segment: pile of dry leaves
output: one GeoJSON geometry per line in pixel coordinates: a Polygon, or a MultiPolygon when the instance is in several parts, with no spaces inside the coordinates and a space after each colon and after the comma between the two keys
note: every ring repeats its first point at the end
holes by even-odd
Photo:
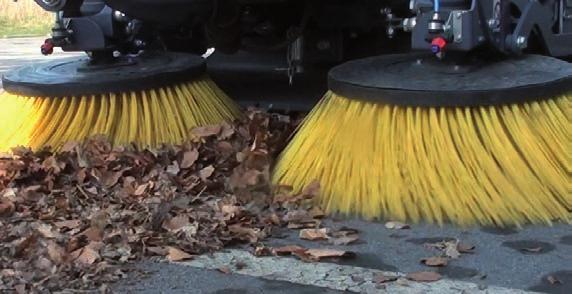
{"type": "Polygon", "coordinates": [[[248,118],[233,125],[225,124],[192,130],[195,139],[181,146],[166,146],[158,150],[138,150],[134,148],[112,148],[103,138],[93,138],[82,144],[68,143],[57,155],[47,150],[35,152],[24,149],[14,150],[14,154],[0,158],[0,290],[13,289],[20,293],[40,292],[70,289],[106,289],[106,285],[124,277],[121,265],[148,256],[162,256],[175,261],[188,259],[195,255],[214,251],[238,242],[246,242],[254,245],[272,233],[274,227],[289,224],[288,220],[302,204],[315,195],[316,187],[311,187],[301,195],[280,198],[274,202],[269,177],[272,160],[282,147],[295,126],[287,117],[250,110],[248,118]]]}

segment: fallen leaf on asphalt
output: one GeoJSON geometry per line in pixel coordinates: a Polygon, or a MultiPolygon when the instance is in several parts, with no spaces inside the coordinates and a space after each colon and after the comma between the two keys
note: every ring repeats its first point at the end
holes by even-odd
{"type": "Polygon", "coordinates": [[[287,246],[273,248],[273,251],[275,255],[289,255],[295,252],[302,252],[306,251],[306,249],[300,246],[296,245],[289,245],[287,246]]]}
{"type": "Polygon", "coordinates": [[[290,229],[299,229],[312,228],[316,228],[318,225],[318,223],[314,220],[306,222],[292,222],[288,223],[287,228],[290,229]]]}
{"type": "Polygon", "coordinates": [[[177,248],[173,247],[168,247],[167,250],[168,250],[167,259],[172,262],[176,262],[181,261],[188,260],[193,258],[193,256],[177,248]]]}
{"type": "Polygon", "coordinates": [[[443,257],[429,257],[431,258],[426,258],[421,260],[421,262],[425,265],[432,267],[443,267],[448,265],[448,259],[443,257]]]}
{"type": "Polygon", "coordinates": [[[387,276],[383,274],[377,273],[375,273],[373,278],[373,282],[379,284],[396,281],[399,278],[396,276],[387,276]]]}
{"type": "Polygon", "coordinates": [[[558,279],[555,277],[551,275],[547,277],[547,281],[552,285],[561,284],[563,283],[558,279]]]}
{"type": "Polygon", "coordinates": [[[474,245],[466,243],[460,242],[459,242],[457,246],[457,250],[461,253],[474,253],[475,247],[474,245]]]}
{"type": "Polygon", "coordinates": [[[229,267],[223,266],[225,267],[221,267],[217,269],[220,272],[225,274],[229,274],[231,273],[231,269],[229,267]]]}
{"type": "Polygon", "coordinates": [[[350,258],[355,256],[355,253],[349,251],[345,251],[330,249],[308,249],[305,253],[318,260],[320,260],[326,258],[350,258]]]}
{"type": "Polygon", "coordinates": [[[410,225],[400,222],[394,221],[390,221],[385,224],[385,226],[387,229],[398,230],[406,229],[410,229],[410,225]]]}
{"type": "Polygon", "coordinates": [[[408,273],[406,276],[407,279],[418,282],[432,282],[440,280],[443,277],[438,273],[434,272],[430,272],[424,271],[426,272],[420,272],[408,273]]]}
{"type": "Polygon", "coordinates": [[[341,228],[333,231],[329,233],[329,243],[333,244],[337,246],[344,245],[348,245],[353,243],[359,240],[359,234],[358,236],[359,231],[355,229],[344,227],[341,228]]]}
{"type": "Polygon", "coordinates": [[[254,255],[258,257],[275,255],[272,248],[264,246],[265,245],[260,245],[255,247],[253,254],[254,255]]]}
{"type": "Polygon", "coordinates": [[[534,247],[532,248],[521,248],[521,252],[522,251],[530,253],[538,253],[542,252],[543,248],[541,247],[534,247]]]}
{"type": "Polygon", "coordinates": [[[445,246],[444,253],[447,257],[454,259],[455,259],[459,258],[461,254],[460,253],[458,250],[458,241],[452,241],[448,242],[445,242],[445,246]]]}
{"type": "Polygon", "coordinates": [[[337,246],[343,246],[351,244],[359,240],[359,236],[357,235],[348,235],[350,236],[346,236],[337,238],[332,238],[330,239],[330,243],[337,246]]]}
{"type": "Polygon", "coordinates": [[[300,231],[299,236],[301,239],[313,241],[320,240],[327,240],[328,238],[328,229],[326,228],[322,228],[320,229],[304,229],[300,231]]]}
{"type": "Polygon", "coordinates": [[[147,246],[146,251],[154,254],[160,256],[166,256],[169,252],[169,250],[162,247],[148,247],[147,246]]]}

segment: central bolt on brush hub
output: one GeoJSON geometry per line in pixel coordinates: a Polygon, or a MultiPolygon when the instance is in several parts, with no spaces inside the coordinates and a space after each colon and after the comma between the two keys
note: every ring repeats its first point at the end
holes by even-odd
{"type": "Polygon", "coordinates": [[[113,93],[122,92],[142,91],[191,80],[205,73],[206,67],[204,59],[196,55],[166,52],[150,52],[135,56],[126,56],[118,58],[113,63],[92,65],[88,57],[74,57],[25,66],[7,73],[2,79],[4,87],[7,92],[30,97],[59,97],[113,93]]]}
{"type": "Polygon", "coordinates": [[[519,59],[513,59],[492,63],[482,61],[462,64],[439,61],[431,54],[405,54],[401,55],[389,55],[358,60],[348,62],[332,69],[329,74],[329,88],[336,94],[352,99],[368,100],[403,106],[447,107],[496,105],[522,102],[557,96],[572,90],[572,66],[567,62],[553,58],[535,55],[529,55],[519,59]]]}

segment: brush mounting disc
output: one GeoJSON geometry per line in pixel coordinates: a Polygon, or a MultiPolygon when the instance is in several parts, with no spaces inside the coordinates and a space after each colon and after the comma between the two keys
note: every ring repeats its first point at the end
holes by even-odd
{"type": "Polygon", "coordinates": [[[473,61],[464,63],[438,60],[432,54],[401,54],[373,57],[351,61],[335,67],[329,72],[328,81],[330,90],[339,95],[347,98],[405,106],[444,107],[456,107],[494,105],[523,102],[551,98],[564,93],[572,91],[572,64],[555,58],[537,55],[526,55],[521,57],[494,62],[473,61]]]}
{"type": "Polygon", "coordinates": [[[7,92],[24,96],[37,97],[61,97],[139,91],[158,88],[176,83],[188,81],[205,73],[206,67],[204,59],[198,56],[187,54],[167,52],[150,52],[135,56],[128,56],[119,58],[112,63],[94,65],[90,63],[89,57],[74,57],[27,65],[9,72],[2,77],[3,86],[7,92]]]}

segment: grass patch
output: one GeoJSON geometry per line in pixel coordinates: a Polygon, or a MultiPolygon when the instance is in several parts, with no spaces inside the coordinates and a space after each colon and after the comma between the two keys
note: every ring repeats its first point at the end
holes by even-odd
{"type": "Polygon", "coordinates": [[[52,13],[45,11],[32,0],[28,0],[15,2],[12,0],[0,0],[0,38],[34,35],[45,35],[49,34],[52,26],[54,17],[52,13]]]}

